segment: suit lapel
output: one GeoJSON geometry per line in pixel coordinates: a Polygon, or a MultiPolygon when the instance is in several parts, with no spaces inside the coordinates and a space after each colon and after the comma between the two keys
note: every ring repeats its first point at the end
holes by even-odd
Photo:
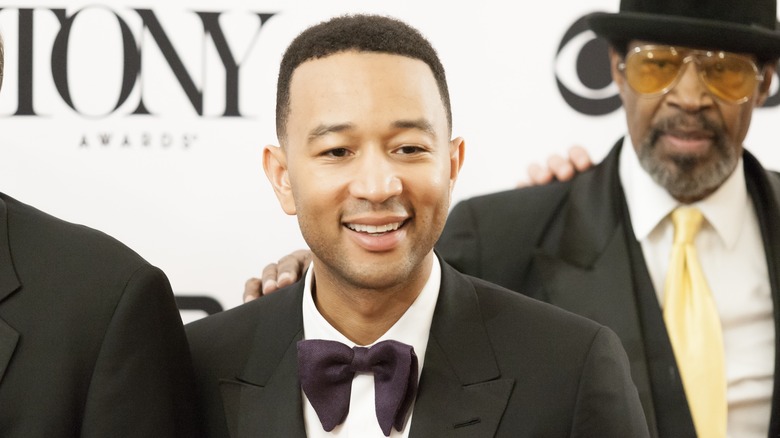
{"type": "MultiPolygon", "coordinates": [[[[0,196],[0,307],[4,300],[19,289],[21,285],[15,271],[10,249],[9,239],[8,216],[7,206],[3,198],[0,196]]],[[[0,384],[2,384],[2,379],[9,364],[19,338],[19,334],[0,317],[0,384]]]]}
{"type": "Polygon", "coordinates": [[[295,290],[282,292],[272,306],[265,307],[266,314],[289,315],[289,318],[279,318],[261,317],[244,371],[236,378],[219,381],[230,436],[238,438],[273,437],[281,436],[290,437],[305,437],[300,387],[297,375],[297,353],[296,344],[303,336],[301,308],[303,289],[303,280],[294,285],[295,290]]]}
{"type": "Polygon", "coordinates": [[[630,228],[630,220],[622,216],[624,198],[618,176],[620,141],[597,168],[580,176],[572,182],[568,210],[551,234],[561,236],[544,241],[536,254],[532,266],[533,283],[543,289],[540,295],[550,303],[596,321],[610,328],[619,335],[630,361],[631,372],[651,427],[655,424],[653,403],[647,361],[635,293],[627,237],[633,234],[630,228]]]}
{"type": "Polygon", "coordinates": [[[534,259],[533,268],[536,280],[544,290],[543,294],[551,303],[592,319],[610,327],[620,335],[629,356],[633,358],[643,355],[643,351],[636,297],[632,292],[634,288],[626,236],[631,233],[629,220],[621,218],[623,195],[620,187],[617,168],[619,148],[615,147],[599,168],[582,175],[572,184],[568,209],[560,226],[560,237],[553,247],[549,242],[543,242],[534,259]]]}
{"type": "Polygon", "coordinates": [[[441,289],[433,320],[411,426],[410,437],[449,436],[493,436],[500,422],[515,383],[513,379],[502,379],[480,313],[475,291],[471,285],[448,265],[442,262],[442,278],[441,289]]]}
{"type": "Polygon", "coordinates": [[[780,359],[778,359],[780,352],[780,175],[766,172],[755,157],[746,151],[743,155],[747,187],[757,213],[766,256],[774,307],[776,354],[774,376],[774,384],[769,433],[770,438],[780,436],[780,359]]]}

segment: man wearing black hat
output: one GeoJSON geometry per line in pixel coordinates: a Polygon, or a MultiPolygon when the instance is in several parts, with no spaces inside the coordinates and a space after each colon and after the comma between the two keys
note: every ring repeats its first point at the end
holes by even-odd
{"type": "Polygon", "coordinates": [[[459,269],[552,303],[601,322],[618,332],[631,359],[632,375],[640,393],[652,434],[663,437],[702,436],[776,437],[780,432],[780,388],[777,381],[777,329],[780,318],[780,176],[765,170],[743,146],[753,111],[766,99],[780,49],[780,33],[775,31],[775,1],[757,1],[735,6],[729,1],[623,1],[618,14],[597,13],[588,18],[592,30],[610,42],[611,71],[624,105],[629,137],[618,142],[603,163],[569,182],[495,194],[464,201],[454,208],[438,247],[442,255],[459,269]],[[696,223],[693,229],[686,228],[684,221],[696,223]],[[696,235],[684,243],[683,234],[696,235]]]}
{"type": "Polygon", "coordinates": [[[629,356],[632,370],[652,435],[663,437],[780,436],[780,387],[776,355],[780,320],[780,175],[765,170],[743,147],[753,110],[766,100],[780,50],[780,32],[775,31],[776,1],[762,0],[741,4],[725,1],[623,0],[618,14],[598,13],[588,17],[592,30],[610,42],[611,71],[625,108],[629,137],[617,143],[603,163],[567,182],[472,198],[455,206],[437,246],[439,253],[458,269],[591,318],[617,331],[629,356]]]}

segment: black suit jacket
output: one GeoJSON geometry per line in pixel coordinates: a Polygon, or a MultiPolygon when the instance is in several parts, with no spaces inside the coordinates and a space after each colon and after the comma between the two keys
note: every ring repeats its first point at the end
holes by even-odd
{"type": "MultiPolygon", "coordinates": [[[[474,278],[463,275],[443,263],[441,290],[435,311],[409,436],[413,437],[647,437],[645,421],[620,343],[610,330],[591,321],[474,278]]],[[[189,324],[186,328],[192,352],[204,424],[208,437],[304,437],[301,389],[297,376],[296,342],[303,337],[301,307],[304,286],[302,280],[284,290],[230,310],[189,324]]]]}
{"type": "MultiPolygon", "coordinates": [[[[462,272],[485,279],[590,318],[614,330],[620,338],[629,358],[632,376],[639,392],[652,436],[658,436],[657,419],[662,416],[671,423],[675,438],[688,435],[680,431],[690,430],[691,422],[680,383],[674,383],[670,398],[654,407],[645,339],[635,289],[653,290],[642,259],[638,269],[632,262],[632,244],[639,248],[631,230],[618,173],[619,142],[601,164],[568,182],[492,194],[463,201],[453,208],[437,249],[446,260],[462,272]],[[679,409],[679,399],[683,403],[682,414],[679,409]]],[[[768,262],[773,295],[777,338],[780,343],[780,310],[778,281],[780,271],[780,175],[764,170],[753,156],[745,152],[744,163],[748,189],[757,209],[768,262]]],[[[780,361],[776,359],[774,393],[770,437],[780,437],[780,386],[778,382],[780,361]]],[[[658,327],[667,338],[661,322],[658,327]]]]}
{"type": "Polygon", "coordinates": [[[192,373],[186,338],[168,281],[164,274],[119,242],[95,230],[64,222],[0,193],[0,434],[3,438],[110,437],[191,437],[195,434],[191,393],[192,373]]]}

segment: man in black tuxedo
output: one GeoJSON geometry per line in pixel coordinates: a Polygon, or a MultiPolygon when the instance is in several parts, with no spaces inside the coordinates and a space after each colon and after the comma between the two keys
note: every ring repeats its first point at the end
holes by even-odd
{"type": "MultiPolygon", "coordinates": [[[[765,170],[743,147],[753,110],[766,100],[780,50],[780,33],[776,28],[776,1],[760,0],[742,4],[719,0],[695,1],[622,1],[619,14],[597,13],[590,17],[590,28],[609,41],[612,74],[623,101],[629,136],[619,141],[602,164],[568,182],[486,195],[455,205],[436,248],[444,259],[462,272],[488,280],[587,317],[608,326],[619,335],[627,353],[652,436],[683,438],[697,435],[688,400],[697,394],[686,394],[665,317],[667,276],[674,229],[671,211],[681,205],[698,207],[705,218],[694,244],[701,256],[700,264],[720,321],[725,377],[712,382],[726,388],[728,434],[743,437],[780,436],[780,390],[778,350],[780,316],[780,176],[765,170]]],[[[245,297],[294,278],[307,260],[303,251],[266,268],[262,280],[249,279],[245,297]]],[[[703,423],[713,422],[713,416],[704,415],[703,423]]],[[[681,355],[696,348],[680,348],[681,355]]]]}
{"type": "Polygon", "coordinates": [[[281,146],[264,149],[264,168],[285,213],[297,215],[303,236],[312,249],[313,263],[305,278],[281,292],[187,325],[205,431],[209,437],[286,436],[371,436],[642,437],[649,434],[620,343],[611,331],[586,319],[455,271],[432,251],[446,220],[452,191],[463,160],[464,140],[451,138],[451,115],[444,71],[434,49],[414,28],[388,17],[359,15],[338,17],[307,29],[290,44],[282,60],[277,91],[277,131],[281,146]]]}
{"type": "MultiPolygon", "coordinates": [[[[163,273],[118,241],[96,230],[62,221],[0,192],[0,434],[3,438],[112,437],[164,437],[189,438],[198,436],[195,428],[191,362],[181,321],[168,280],[163,273]]],[[[2,43],[0,39],[0,84],[2,80],[2,43]]]]}

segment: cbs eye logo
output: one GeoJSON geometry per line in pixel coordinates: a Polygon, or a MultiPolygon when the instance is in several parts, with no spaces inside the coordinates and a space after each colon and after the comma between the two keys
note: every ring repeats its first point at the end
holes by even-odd
{"type": "Polygon", "coordinates": [[[606,41],[598,37],[588,29],[584,15],[579,19],[566,31],[558,48],[554,67],[557,86],[562,97],[571,108],[583,114],[594,116],[606,115],[620,108],[621,102],[616,85],[612,82],[606,41]]]}
{"type": "MultiPolygon", "coordinates": [[[[607,42],[589,30],[584,15],[570,26],[562,38],[556,54],[554,69],[557,87],[564,101],[574,110],[586,115],[595,116],[606,115],[620,108],[621,104],[617,87],[611,79],[607,42]]],[[[773,107],[780,106],[780,77],[776,72],[773,77],[769,95],[763,107],[773,107]]]]}

